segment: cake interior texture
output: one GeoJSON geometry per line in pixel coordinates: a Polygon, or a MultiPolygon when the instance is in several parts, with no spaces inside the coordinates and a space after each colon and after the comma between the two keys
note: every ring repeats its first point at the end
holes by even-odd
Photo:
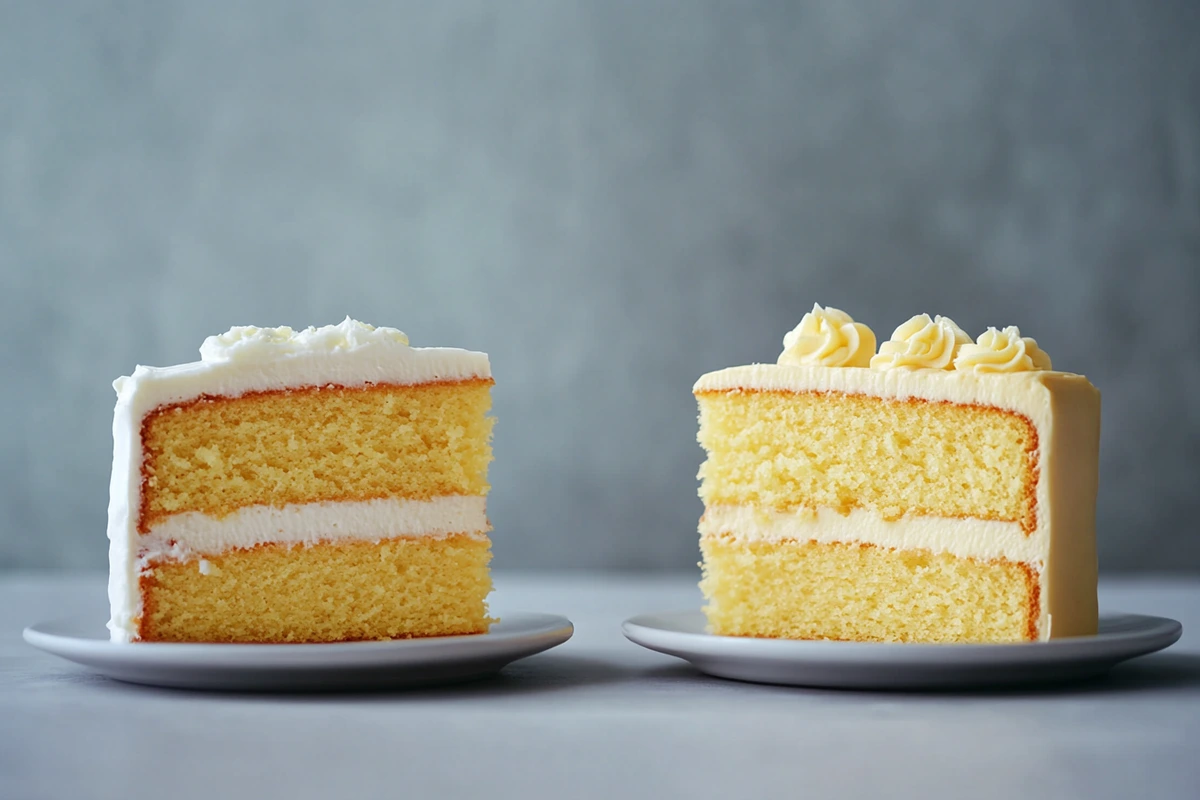
{"type": "Polygon", "coordinates": [[[140,530],[145,531],[171,514],[193,511],[221,518],[240,508],[269,501],[274,505],[368,500],[386,498],[428,499],[446,495],[486,495],[487,467],[491,457],[490,378],[467,381],[400,386],[314,387],[252,393],[236,397],[206,397],[156,410],[143,421],[143,485],[140,530]]]}
{"type": "Polygon", "coordinates": [[[1004,560],[985,561],[922,550],[893,550],[870,545],[787,540],[779,542],[738,542],[729,537],[704,537],[701,544],[705,567],[702,589],[709,602],[707,613],[712,632],[721,635],[861,641],[969,642],[974,641],[1014,641],[1035,639],[1039,607],[1038,586],[1029,566],[1004,560]]]}
{"type": "MultiPolygon", "coordinates": [[[[484,496],[488,492],[487,468],[491,458],[490,378],[408,385],[326,386],[254,392],[234,397],[208,396],[156,409],[142,420],[142,486],[138,530],[144,534],[176,515],[194,514],[221,521],[241,509],[257,506],[292,507],[385,500],[423,501],[484,496]]],[[[491,587],[487,569],[491,547],[484,528],[417,537],[402,529],[363,537],[344,529],[310,542],[270,542],[213,553],[151,559],[139,578],[142,608],[137,635],[146,641],[311,642],[382,639],[485,632],[490,624],[485,599],[491,587]]]]}
{"type": "Polygon", "coordinates": [[[701,495],[706,504],[746,504],[779,510],[833,508],[844,514],[857,507],[877,511],[885,520],[912,514],[1019,522],[1025,530],[1033,529],[1037,462],[1037,434],[1027,417],[1001,409],[916,399],[896,400],[840,393],[747,391],[743,392],[709,392],[700,394],[700,442],[710,455],[701,468],[701,495]]]}
{"type": "Polygon", "coordinates": [[[306,643],[407,638],[417,636],[483,633],[490,622],[484,600],[492,588],[487,566],[491,553],[486,539],[461,535],[438,538],[394,538],[380,542],[358,541],[324,542],[313,545],[279,543],[230,551],[221,555],[158,563],[142,580],[144,603],[141,631],[142,640],[260,643],[306,643]]]}

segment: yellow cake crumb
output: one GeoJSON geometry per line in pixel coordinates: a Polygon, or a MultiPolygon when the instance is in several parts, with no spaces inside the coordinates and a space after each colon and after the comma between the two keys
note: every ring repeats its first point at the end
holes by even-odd
{"type": "Polygon", "coordinates": [[[141,580],[143,611],[138,630],[142,641],[280,643],[352,641],[485,633],[491,621],[484,601],[492,586],[487,566],[492,554],[487,538],[456,535],[442,538],[396,538],[383,541],[330,541],[313,545],[273,543],[180,562],[153,563],[141,580]]]}
{"type": "Polygon", "coordinates": [[[800,542],[738,542],[731,536],[708,536],[701,538],[704,574],[701,587],[708,602],[705,612],[712,632],[719,635],[804,639],[915,642],[1011,642],[1034,639],[1039,613],[1038,581],[1028,565],[1001,560],[983,561],[920,550],[895,550],[859,544],[800,542]]]}
{"type": "Polygon", "coordinates": [[[887,520],[913,514],[1019,522],[1027,533],[1035,528],[1037,451],[1037,432],[1023,415],[998,409],[911,399],[902,401],[830,392],[701,391],[699,441],[709,453],[698,475],[703,480],[700,493],[706,504],[743,504],[779,510],[833,508],[845,514],[858,507],[878,512],[887,520]]]}
{"type": "Polygon", "coordinates": [[[208,397],[155,411],[143,421],[143,489],[139,530],[144,532],[169,515],[192,511],[220,518],[246,506],[399,498],[425,500],[444,495],[484,495],[488,492],[487,469],[491,456],[490,378],[409,386],[317,387],[249,394],[238,397],[208,397]]]}

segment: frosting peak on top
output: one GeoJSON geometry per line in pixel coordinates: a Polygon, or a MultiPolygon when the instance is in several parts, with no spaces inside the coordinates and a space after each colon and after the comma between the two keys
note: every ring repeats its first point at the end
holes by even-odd
{"type": "Polygon", "coordinates": [[[207,337],[199,350],[203,363],[216,363],[238,361],[257,361],[305,353],[320,352],[351,351],[366,347],[408,348],[409,340],[403,332],[393,328],[373,326],[347,318],[339,324],[308,328],[298,332],[289,327],[262,328],[251,326],[237,326],[222,334],[207,337]]]}
{"type": "Polygon", "coordinates": [[[951,370],[960,347],[971,342],[970,337],[950,319],[939,315],[930,320],[929,314],[921,314],[913,317],[895,330],[890,340],[882,344],[878,353],[870,361],[871,368],[882,370],[897,368],[919,369],[924,368],[951,370]]]}
{"type": "Polygon", "coordinates": [[[974,341],[951,318],[919,314],[897,327],[888,341],[883,342],[876,354],[876,336],[867,325],[856,322],[842,310],[815,304],[798,325],[785,335],[777,364],[782,366],[825,367],[869,367],[876,370],[905,369],[971,372],[977,374],[1001,374],[1030,371],[1052,371],[1051,359],[1031,337],[1023,337],[1016,325],[999,329],[990,327],[974,341]]]}
{"type": "Polygon", "coordinates": [[[1051,370],[1052,366],[1050,357],[1040,349],[1033,338],[1021,336],[1019,329],[1014,325],[1000,330],[990,326],[973,344],[963,344],[954,362],[955,369],[973,371],[977,373],[1005,373],[1035,370],[1051,370]]]}
{"type": "Polygon", "coordinates": [[[814,304],[812,311],[804,315],[799,325],[785,336],[783,341],[784,349],[778,359],[778,364],[817,365],[836,367],[868,367],[875,352],[876,337],[868,326],[855,322],[846,312],[830,307],[823,308],[818,304],[814,304]]]}

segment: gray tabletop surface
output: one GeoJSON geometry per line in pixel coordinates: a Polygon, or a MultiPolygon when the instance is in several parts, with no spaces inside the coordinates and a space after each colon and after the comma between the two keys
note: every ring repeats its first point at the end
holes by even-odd
{"type": "Polygon", "coordinates": [[[512,665],[494,679],[453,688],[349,695],[244,695],[166,690],[119,684],[35,650],[20,639],[24,625],[52,618],[90,615],[101,625],[107,611],[103,576],[15,575],[0,577],[0,798],[387,797],[569,797],[573,798],[720,797],[729,800],[768,796],[1059,798],[1200,797],[1200,579],[1105,580],[1101,587],[1101,608],[1169,616],[1184,623],[1183,639],[1167,651],[1121,665],[1105,679],[1065,688],[938,694],[811,690],[736,683],[701,676],[682,661],[641,649],[623,639],[619,622],[638,612],[698,606],[695,578],[584,574],[498,575],[495,608],[563,613],[576,624],[575,638],[560,648],[512,665]]]}

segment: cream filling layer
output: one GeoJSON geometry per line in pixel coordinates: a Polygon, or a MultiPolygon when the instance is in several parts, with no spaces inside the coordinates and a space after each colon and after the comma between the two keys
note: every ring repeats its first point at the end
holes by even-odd
{"type": "Polygon", "coordinates": [[[1046,536],[1037,532],[1026,537],[1019,523],[925,516],[908,516],[892,521],[886,520],[877,512],[856,508],[846,516],[826,507],[815,511],[783,512],[749,506],[725,504],[707,507],[698,529],[703,536],[732,535],[735,540],[747,542],[812,541],[820,543],[857,543],[897,549],[923,549],[959,557],[986,560],[1000,559],[1042,565],[1047,554],[1046,536]]]}
{"type": "Polygon", "coordinates": [[[445,496],[426,501],[400,499],[300,504],[282,507],[262,506],[245,507],[221,519],[197,512],[187,512],[170,516],[139,538],[137,558],[142,562],[162,559],[185,560],[196,555],[215,555],[234,548],[248,548],[267,543],[314,543],[335,540],[377,540],[394,537],[435,537],[458,533],[482,535],[490,529],[485,510],[486,497],[445,496]]]}

